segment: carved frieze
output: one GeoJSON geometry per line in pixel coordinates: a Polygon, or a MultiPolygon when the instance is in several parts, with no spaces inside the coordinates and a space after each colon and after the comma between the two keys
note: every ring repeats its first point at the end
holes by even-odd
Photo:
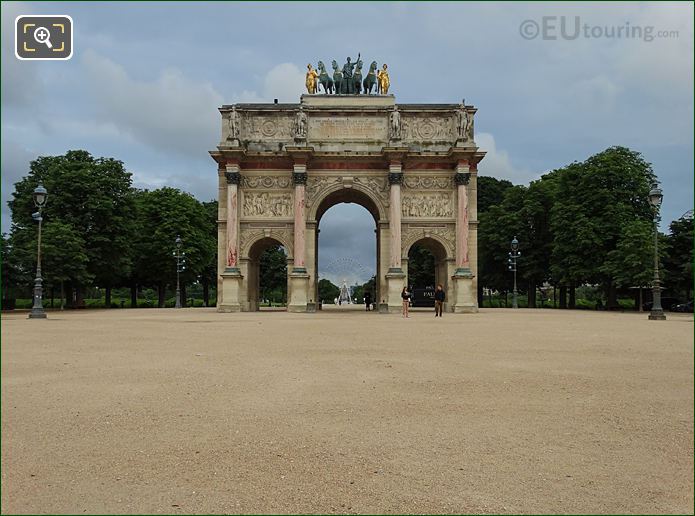
{"type": "Polygon", "coordinates": [[[338,183],[342,182],[342,178],[331,176],[330,177],[324,176],[311,176],[307,178],[305,195],[305,199],[307,206],[311,206],[315,200],[316,200],[320,193],[338,183]]]}
{"type": "Polygon", "coordinates": [[[364,186],[368,190],[372,192],[381,199],[384,204],[388,206],[389,194],[386,178],[364,177],[354,177],[354,183],[364,186]]]}
{"type": "Polygon", "coordinates": [[[450,141],[456,139],[456,121],[454,115],[449,115],[437,117],[429,116],[417,116],[409,115],[402,118],[401,139],[407,141],[427,142],[434,141],[450,141]]]}
{"type": "Polygon", "coordinates": [[[289,140],[293,138],[294,124],[294,119],[288,114],[284,114],[261,116],[253,116],[252,114],[246,113],[242,119],[242,126],[241,139],[256,141],[263,140],[289,140]]]}
{"type": "Polygon", "coordinates": [[[243,215],[250,217],[287,217],[292,216],[293,208],[291,193],[275,193],[265,192],[261,193],[251,192],[244,192],[243,197],[243,215]]]}
{"type": "Polygon", "coordinates": [[[404,195],[401,204],[403,218],[412,217],[424,218],[453,217],[453,213],[452,195],[448,192],[438,192],[436,193],[421,193],[404,195]]]}
{"type": "Polygon", "coordinates": [[[242,188],[249,189],[280,189],[289,188],[291,185],[291,176],[242,176],[242,188]]]}
{"type": "Polygon", "coordinates": [[[403,182],[403,187],[406,189],[415,189],[419,190],[434,189],[439,189],[446,190],[452,188],[452,178],[449,176],[412,176],[406,175],[403,182]]]}

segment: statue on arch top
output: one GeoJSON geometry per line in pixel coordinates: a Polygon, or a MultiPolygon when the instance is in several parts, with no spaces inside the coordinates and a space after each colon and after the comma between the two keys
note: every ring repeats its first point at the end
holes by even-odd
{"type": "Polygon", "coordinates": [[[379,71],[377,75],[378,89],[378,93],[384,95],[388,94],[389,89],[390,85],[390,81],[389,74],[387,70],[388,66],[384,63],[381,70],[379,71]]]}
{"type": "Polygon", "coordinates": [[[354,93],[353,72],[355,66],[360,59],[361,54],[358,52],[358,57],[356,61],[352,62],[350,56],[347,57],[347,61],[343,67],[342,71],[343,81],[342,93],[352,94],[354,93]]]}
{"type": "Polygon", "coordinates": [[[305,82],[307,90],[309,94],[315,94],[317,90],[317,79],[319,75],[316,70],[313,69],[311,64],[308,64],[307,67],[306,80],[305,82]]]}

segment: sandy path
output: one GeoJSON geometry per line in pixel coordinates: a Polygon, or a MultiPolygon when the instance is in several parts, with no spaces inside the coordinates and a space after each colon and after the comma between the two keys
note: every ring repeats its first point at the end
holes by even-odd
{"type": "Polygon", "coordinates": [[[477,315],[446,315],[440,321],[428,313],[414,313],[411,319],[361,312],[218,314],[212,309],[156,310],[152,309],[51,313],[48,321],[28,321],[25,314],[2,315],[2,510],[6,513],[169,513],[277,512],[576,513],[693,513],[693,316],[672,314],[666,322],[647,321],[646,315],[538,310],[486,310],[477,315]]]}

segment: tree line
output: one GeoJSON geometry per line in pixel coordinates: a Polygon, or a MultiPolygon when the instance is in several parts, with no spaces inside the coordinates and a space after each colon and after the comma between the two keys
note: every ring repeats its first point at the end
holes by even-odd
{"type": "MultiPolygon", "coordinates": [[[[528,307],[535,307],[539,286],[547,283],[559,289],[559,307],[575,307],[575,289],[582,285],[591,285],[600,289],[607,309],[616,308],[618,295],[638,296],[641,289],[650,286],[653,276],[654,211],[648,200],[648,194],[656,178],[651,166],[639,153],[623,147],[611,147],[587,159],[550,172],[525,187],[489,177],[480,177],[478,181],[479,235],[478,245],[479,267],[479,303],[483,304],[483,289],[508,293],[512,288],[512,274],[508,271],[507,262],[511,239],[516,236],[520,243],[521,256],[518,266],[519,287],[528,296],[528,307]]],[[[693,217],[684,217],[671,223],[669,235],[658,235],[663,284],[673,295],[685,299],[692,298],[693,278],[693,217]]]]}
{"type": "MultiPolygon", "coordinates": [[[[37,230],[32,193],[40,182],[50,192],[43,214],[42,255],[45,295],[64,299],[68,307],[83,306],[86,289],[97,286],[104,289],[106,306],[111,306],[111,293],[114,288],[130,288],[131,306],[137,306],[138,292],[144,287],[156,289],[158,306],[165,306],[167,292],[176,284],[175,240],[180,235],[187,266],[181,275],[182,299],[186,300],[186,286],[199,281],[206,307],[216,286],[217,248],[217,201],[201,202],[188,193],[167,187],[151,190],[135,188],[122,162],[111,158],[95,158],[84,150],[75,150],[60,156],[42,156],[31,162],[29,174],[17,182],[9,205],[12,217],[11,231],[2,238],[3,303],[17,297],[30,297],[36,266],[37,230]]],[[[650,164],[638,153],[623,147],[612,147],[587,159],[550,172],[526,186],[484,176],[478,177],[479,242],[479,304],[484,304],[483,291],[510,292],[513,277],[506,267],[510,242],[515,235],[520,242],[519,287],[528,297],[528,306],[536,306],[538,287],[547,283],[560,290],[560,307],[574,307],[576,288],[584,284],[600,287],[609,309],[616,306],[618,295],[636,292],[635,287],[649,287],[653,272],[653,212],[647,196],[655,177],[650,164]]],[[[671,294],[688,300],[693,296],[693,217],[684,217],[670,223],[668,235],[659,234],[664,285],[671,294]]],[[[263,297],[279,302],[286,302],[286,258],[281,249],[271,249],[262,257],[263,297]]],[[[423,251],[410,258],[409,273],[426,278],[433,274],[433,260],[423,251]]],[[[334,299],[338,287],[323,279],[319,284],[320,298],[334,299]]],[[[375,289],[371,279],[360,289],[375,289]]]]}
{"type": "Polygon", "coordinates": [[[98,286],[105,290],[105,306],[111,306],[111,292],[114,287],[131,287],[131,306],[137,306],[137,292],[143,287],[156,288],[158,295],[158,306],[164,306],[167,287],[176,284],[176,262],[174,256],[177,235],[182,238],[182,250],[185,254],[185,270],[181,273],[182,300],[186,300],[186,285],[198,280],[202,285],[204,301],[208,305],[210,286],[216,283],[217,201],[201,202],[189,194],[169,187],[152,190],[133,188],[131,174],[126,171],[122,162],[111,158],[96,158],[81,149],[58,156],[42,156],[31,162],[29,174],[17,182],[9,205],[12,217],[11,233],[2,238],[2,259],[3,301],[26,295],[30,290],[35,275],[38,225],[31,216],[35,209],[32,193],[39,182],[48,190],[48,200],[43,210],[42,263],[45,295],[53,297],[57,293],[69,308],[84,306],[84,294],[87,287],[98,286]]]}

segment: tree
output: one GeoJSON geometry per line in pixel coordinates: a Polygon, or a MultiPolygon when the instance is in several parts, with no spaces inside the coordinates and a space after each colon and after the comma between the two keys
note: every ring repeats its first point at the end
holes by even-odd
{"type": "Polygon", "coordinates": [[[318,287],[318,297],[320,302],[327,303],[332,303],[339,295],[340,291],[339,287],[332,283],[330,280],[324,278],[319,280],[318,287]]]}
{"type": "Polygon", "coordinates": [[[415,244],[411,248],[408,254],[408,283],[416,288],[424,288],[428,286],[434,286],[435,280],[435,258],[432,252],[425,247],[415,244]]]}
{"type": "Polygon", "coordinates": [[[674,295],[681,296],[688,300],[692,298],[693,286],[693,237],[694,227],[692,214],[671,222],[669,227],[670,233],[667,238],[667,251],[664,262],[666,285],[673,290],[674,295]]]}
{"type": "MultiPolygon", "coordinates": [[[[215,247],[215,252],[213,257],[201,272],[201,282],[203,290],[203,301],[205,307],[209,306],[209,286],[212,285],[216,288],[217,284],[217,247],[215,247]]],[[[213,201],[203,202],[202,204],[207,215],[207,228],[212,239],[217,243],[218,231],[218,226],[217,222],[218,216],[218,201],[214,200],[213,201]]]]}
{"type": "MultiPolygon", "coordinates": [[[[34,233],[36,224],[30,216],[34,209],[32,192],[40,181],[50,193],[43,213],[46,221],[57,222],[70,226],[84,240],[84,251],[88,258],[87,270],[98,284],[106,287],[108,297],[112,285],[128,274],[131,256],[129,252],[132,236],[133,205],[130,173],[126,172],[122,162],[109,158],[94,158],[87,151],[75,150],[60,156],[42,156],[31,162],[29,174],[16,183],[13,198],[9,203],[13,219],[12,234],[19,236],[24,232],[34,233]]],[[[85,285],[74,278],[69,279],[77,287],[79,300],[85,285]]]]}
{"type": "Polygon", "coordinates": [[[260,293],[262,298],[278,303],[287,303],[287,257],[282,246],[278,245],[273,245],[261,253],[260,260],[260,293]]]}
{"type": "MultiPolygon", "coordinates": [[[[478,264],[479,286],[499,291],[508,291],[512,285],[512,275],[508,269],[508,254],[510,250],[510,242],[516,236],[520,242],[520,249],[524,257],[528,249],[528,242],[527,229],[520,212],[524,205],[527,188],[522,186],[513,186],[505,190],[502,201],[498,204],[490,206],[487,211],[479,215],[479,249],[478,264]]],[[[521,259],[519,270],[523,270],[521,259]]]]}
{"type": "Polygon", "coordinates": [[[608,260],[609,253],[615,249],[628,224],[635,220],[651,221],[653,213],[646,197],[655,178],[650,165],[644,161],[640,154],[623,147],[612,147],[579,163],[574,163],[565,168],[558,177],[555,203],[551,211],[551,230],[554,235],[551,271],[556,281],[569,285],[578,285],[582,283],[601,284],[605,290],[608,309],[617,306],[617,296],[614,270],[600,266],[608,260]]]}
{"type": "Polygon", "coordinates": [[[42,235],[42,268],[46,271],[45,276],[47,284],[53,286],[60,285],[61,310],[64,306],[65,296],[64,284],[69,281],[84,285],[91,283],[93,277],[88,271],[89,258],[85,249],[84,239],[71,225],[58,221],[49,221],[44,225],[42,235]]]}
{"type": "Polygon", "coordinates": [[[477,203],[477,208],[478,214],[487,212],[491,206],[497,205],[501,203],[504,197],[505,191],[514,185],[508,180],[500,180],[493,177],[483,176],[478,176],[477,181],[477,190],[478,194],[477,203]]]}
{"type": "Polygon", "coordinates": [[[182,301],[186,302],[185,286],[196,279],[213,258],[216,248],[216,242],[209,230],[208,214],[204,206],[191,195],[174,188],[165,187],[157,190],[138,192],[135,197],[136,211],[140,226],[139,234],[132,243],[136,253],[133,277],[142,284],[154,285],[158,290],[158,306],[164,307],[166,286],[176,283],[176,261],[174,257],[177,235],[182,238],[182,250],[185,254],[186,270],[181,274],[182,292],[182,301]]]}

